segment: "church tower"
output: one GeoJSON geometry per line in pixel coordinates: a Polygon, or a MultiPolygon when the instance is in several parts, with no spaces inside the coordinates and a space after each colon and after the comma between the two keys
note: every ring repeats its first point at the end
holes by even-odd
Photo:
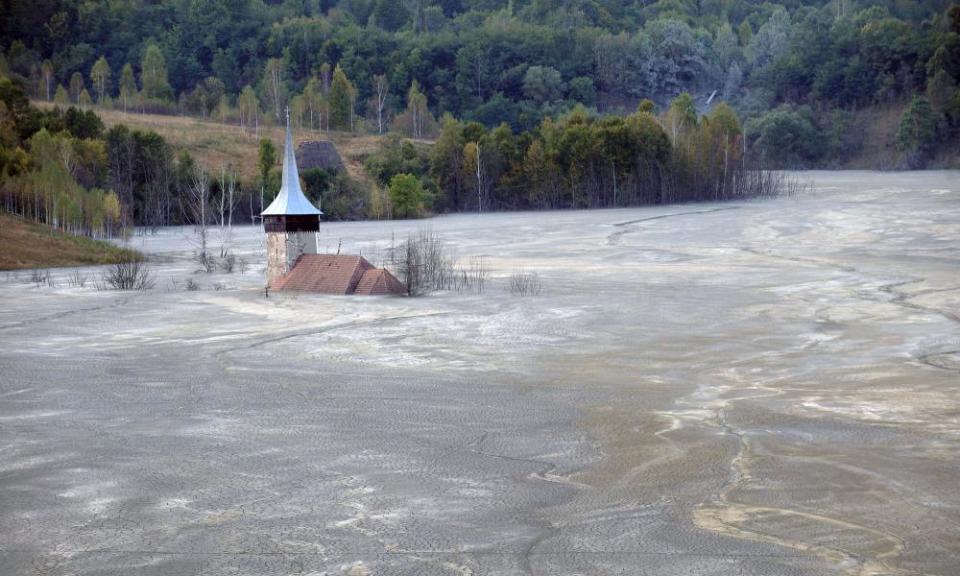
{"type": "Polygon", "coordinates": [[[261,214],[267,239],[267,259],[266,278],[268,286],[287,273],[301,254],[317,254],[317,233],[319,229],[319,218],[322,213],[305,196],[301,188],[290,126],[288,109],[286,115],[286,128],[281,189],[275,199],[261,214]]]}

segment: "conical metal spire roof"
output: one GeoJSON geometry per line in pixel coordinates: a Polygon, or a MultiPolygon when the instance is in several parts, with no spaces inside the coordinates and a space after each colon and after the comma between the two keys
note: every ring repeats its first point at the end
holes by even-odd
{"type": "Polygon", "coordinates": [[[314,206],[305,196],[301,189],[289,119],[289,107],[286,112],[286,129],[281,189],[275,199],[260,215],[264,216],[297,215],[322,215],[321,211],[314,206]]]}

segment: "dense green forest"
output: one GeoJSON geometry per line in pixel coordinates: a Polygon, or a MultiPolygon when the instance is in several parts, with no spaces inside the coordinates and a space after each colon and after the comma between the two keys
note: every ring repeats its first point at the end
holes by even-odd
{"type": "Polygon", "coordinates": [[[746,197],[770,193],[779,186],[758,168],[833,166],[859,151],[868,137],[864,110],[895,109],[894,143],[901,167],[921,167],[960,139],[960,5],[943,0],[783,0],[777,3],[742,0],[579,1],[347,0],[262,0],[50,1],[0,0],[0,197],[6,210],[71,231],[98,237],[135,224],[148,227],[196,222],[196,198],[202,198],[204,219],[253,217],[278,188],[275,149],[263,140],[257,179],[240,183],[234,166],[209,174],[157,134],[116,125],[106,130],[93,108],[211,117],[255,135],[259,126],[277,123],[289,105],[296,127],[387,135],[381,150],[365,160],[369,183],[322,171],[304,173],[305,187],[332,218],[404,217],[444,211],[615,206],[746,197]],[[56,108],[36,108],[29,100],[56,102],[56,108]]]}
{"type": "MultiPolygon", "coordinates": [[[[778,0],[603,0],[282,0],[114,0],[1,0],[0,66],[25,80],[31,97],[76,104],[95,102],[126,108],[218,116],[246,124],[278,120],[289,102],[300,125],[380,132],[393,128],[414,137],[435,137],[443,113],[493,128],[504,122],[515,131],[536,130],[541,121],[582,105],[601,114],[633,112],[642,99],[653,100],[661,111],[683,91],[692,94],[701,113],[722,99],[747,121],[747,141],[771,166],[824,166],[856,151],[865,136],[853,113],[867,106],[905,102],[924,94],[937,117],[933,146],[955,131],[960,111],[960,11],[947,0],[778,0]]],[[[922,165],[921,153],[908,164],[922,165]]]]}

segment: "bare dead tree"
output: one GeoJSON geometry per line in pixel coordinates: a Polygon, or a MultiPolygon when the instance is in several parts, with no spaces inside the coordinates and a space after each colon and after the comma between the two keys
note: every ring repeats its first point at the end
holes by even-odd
{"type": "Polygon", "coordinates": [[[409,235],[406,241],[396,248],[391,241],[391,253],[390,260],[393,268],[407,288],[408,296],[420,296],[435,290],[442,290],[452,287],[454,276],[454,259],[445,243],[435,234],[428,230],[421,230],[417,233],[409,235]]]}
{"type": "Polygon", "coordinates": [[[482,196],[484,180],[484,171],[481,150],[481,144],[477,141],[476,148],[476,169],[477,185],[478,207],[478,212],[483,212],[482,196]]]}
{"type": "Polygon", "coordinates": [[[191,241],[198,251],[196,257],[207,272],[213,271],[214,263],[208,252],[208,224],[209,198],[209,177],[206,171],[198,166],[193,173],[191,182],[187,190],[188,194],[187,201],[187,215],[193,227],[194,235],[191,241]]]}
{"type": "Polygon", "coordinates": [[[228,257],[232,244],[232,216],[236,203],[237,178],[235,169],[230,165],[221,167],[220,180],[220,193],[217,199],[220,248],[220,258],[228,257]]]}

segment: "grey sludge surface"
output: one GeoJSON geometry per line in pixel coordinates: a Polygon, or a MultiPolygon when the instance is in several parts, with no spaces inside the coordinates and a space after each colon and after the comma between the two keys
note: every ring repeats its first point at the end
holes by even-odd
{"type": "Polygon", "coordinates": [[[956,575],[960,566],[960,173],[886,173],[807,173],[815,187],[803,197],[753,202],[610,210],[450,216],[418,222],[333,223],[322,226],[320,248],[362,254],[380,264],[392,240],[427,227],[447,241],[462,263],[481,255],[492,272],[483,294],[442,293],[419,299],[262,294],[263,236],[253,226],[236,229],[231,247],[246,263],[245,274],[197,274],[186,228],[132,238],[132,245],[151,254],[156,287],[145,293],[118,293],[71,285],[76,274],[97,278],[100,269],[52,271],[53,285],[35,286],[26,272],[0,274],[0,575],[23,575],[618,574],[652,576],[956,575]],[[545,287],[538,297],[516,297],[506,289],[511,273],[537,271],[545,287]],[[184,290],[188,277],[201,289],[184,290]]]}

